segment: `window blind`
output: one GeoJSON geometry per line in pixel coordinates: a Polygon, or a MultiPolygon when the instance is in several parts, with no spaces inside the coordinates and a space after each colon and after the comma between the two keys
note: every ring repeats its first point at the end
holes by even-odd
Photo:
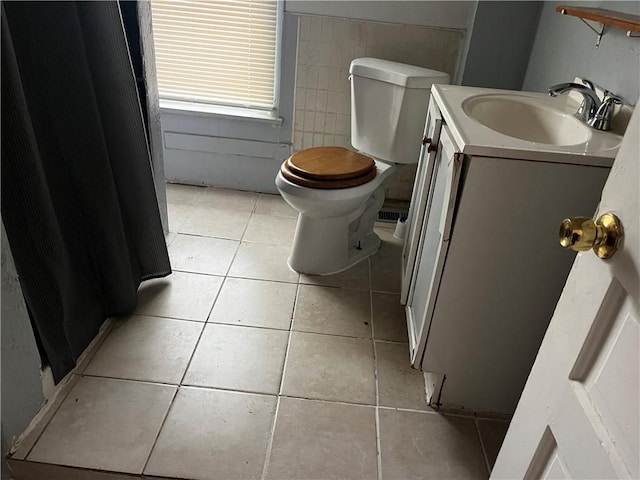
{"type": "Polygon", "coordinates": [[[159,95],[163,98],[265,109],[274,109],[275,72],[277,33],[277,1],[272,0],[151,0],[159,95]]]}

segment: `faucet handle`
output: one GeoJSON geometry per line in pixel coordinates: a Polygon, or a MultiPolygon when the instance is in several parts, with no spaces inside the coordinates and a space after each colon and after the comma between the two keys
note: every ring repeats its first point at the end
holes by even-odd
{"type": "Polygon", "coordinates": [[[595,84],[591,81],[585,78],[586,79],[582,79],[582,83],[586,86],[590,88],[592,91],[596,92],[595,84]]]}
{"type": "Polygon", "coordinates": [[[604,92],[604,96],[603,103],[607,102],[611,104],[623,105],[623,99],[620,97],[610,92],[605,90],[604,92]]]}
{"type": "Polygon", "coordinates": [[[612,117],[615,109],[615,105],[623,105],[623,100],[619,96],[615,95],[608,91],[604,91],[604,98],[594,115],[588,122],[589,125],[595,129],[604,131],[609,130],[612,117]]]}

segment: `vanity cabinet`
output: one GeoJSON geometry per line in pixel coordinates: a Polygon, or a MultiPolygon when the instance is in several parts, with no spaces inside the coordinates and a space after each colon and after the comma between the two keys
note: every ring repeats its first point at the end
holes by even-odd
{"type": "Polygon", "coordinates": [[[409,306],[407,310],[408,331],[412,358],[412,364],[424,352],[426,337],[423,333],[429,310],[433,307],[436,295],[429,295],[432,285],[441,276],[450,237],[452,219],[451,210],[460,175],[462,156],[456,149],[447,126],[443,126],[441,118],[438,114],[432,133],[437,133],[430,149],[425,149],[427,156],[418,169],[430,180],[417,183],[414,197],[416,209],[411,208],[407,219],[410,239],[405,243],[403,251],[403,277],[401,295],[401,301],[409,306]]]}
{"type": "Polygon", "coordinates": [[[412,365],[425,372],[428,402],[443,409],[511,414],[515,408],[576,254],[559,247],[558,228],[563,218],[573,215],[590,216],[596,209],[614,154],[605,159],[552,153],[541,160],[529,158],[536,155],[511,149],[500,155],[500,145],[485,151],[490,154],[467,153],[475,149],[461,126],[443,107],[437,89],[431,100],[424,134],[434,142],[423,145],[408,218],[408,230],[402,258],[403,270],[401,298],[406,307],[412,365]]]}
{"type": "Polygon", "coordinates": [[[406,239],[402,254],[402,270],[403,274],[401,292],[401,303],[406,304],[408,299],[409,287],[414,270],[418,243],[420,235],[422,220],[425,214],[429,197],[429,186],[432,178],[435,158],[438,153],[439,138],[442,127],[442,116],[435,102],[430,102],[427,115],[424,133],[411,201],[410,203],[413,207],[409,210],[406,222],[407,226],[406,239]]]}

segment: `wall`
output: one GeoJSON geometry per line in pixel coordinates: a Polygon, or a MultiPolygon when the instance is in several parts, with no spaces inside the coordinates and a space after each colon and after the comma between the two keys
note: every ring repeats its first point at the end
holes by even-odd
{"type": "MultiPolygon", "coordinates": [[[[1,439],[2,457],[6,454],[12,443],[12,439],[19,436],[26,428],[44,402],[42,383],[40,377],[40,359],[12,256],[3,225],[1,235],[1,254],[2,298],[0,323],[1,331],[1,423],[1,439]]],[[[2,465],[2,479],[10,478],[6,463],[3,458],[2,465]]]]}
{"type": "Polygon", "coordinates": [[[162,143],[161,119],[155,62],[155,50],[153,39],[150,2],[144,2],[136,1],[137,19],[137,25],[139,29],[140,42],[139,46],[141,55],[143,76],[147,102],[146,123],[148,127],[148,131],[154,183],[162,223],[165,234],[169,232],[165,178],[165,173],[162,143]]]}
{"type": "Polygon", "coordinates": [[[470,38],[470,43],[461,84],[472,86],[518,90],[522,87],[542,8],[544,2],[534,1],[483,1],[478,2],[470,38]]]}
{"type": "MultiPolygon", "coordinates": [[[[441,29],[419,26],[372,22],[328,17],[300,15],[299,25],[293,144],[294,151],[314,146],[335,145],[351,148],[350,133],[350,98],[349,65],[355,57],[375,57],[424,67],[447,72],[453,79],[465,32],[459,30],[441,29]]],[[[397,173],[385,182],[386,198],[410,200],[416,165],[407,165],[399,168],[397,173]]]]}
{"type": "MultiPolygon", "coordinates": [[[[563,82],[572,81],[577,76],[589,79],[599,85],[623,97],[628,104],[636,105],[640,92],[640,39],[626,37],[626,32],[616,28],[608,27],[602,39],[599,49],[595,50],[596,35],[577,18],[559,14],[554,11],[556,3],[545,2],[522,89],[536,91],[546,91],[549,86],[563,82]]],[[[640,15],[640,2],[589,2],[590,7],[601,7],[611,10],[640,15]]],[[[584,2],[564,2],[568,4],[584,4],[584,2]]]]}
{"type": "Polygon", "coordinates": [[[287,0],[285,4],[285,11],[298,14],[327,16],[401,24],[427,26],[457,29],[464,29],[468,26],[474,7],[474,1],[362,1],[342,1],[311,0],[295,1],[287,0]]]}

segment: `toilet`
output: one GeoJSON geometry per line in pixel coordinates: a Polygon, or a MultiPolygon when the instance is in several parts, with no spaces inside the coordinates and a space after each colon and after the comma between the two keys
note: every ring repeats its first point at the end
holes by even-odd
{"type": "Polygon", "coordinates": [[[384,200],[383,182],[394,173],[398,164],[413,164],[418,162],[431,85],[449,83],[449,74],[419,67],[373,58],[353,59],[350,66],[351,94],[351,143],[356,151],[336,146],[311,147],[297,152],[283,162],[275,180],[276,186],[284,200],[299,212],[288,264],[294,270],[301,273],[319,275],[330,275],[346,270],[376,252],[381,242],[372,229],[384,200]]]}

